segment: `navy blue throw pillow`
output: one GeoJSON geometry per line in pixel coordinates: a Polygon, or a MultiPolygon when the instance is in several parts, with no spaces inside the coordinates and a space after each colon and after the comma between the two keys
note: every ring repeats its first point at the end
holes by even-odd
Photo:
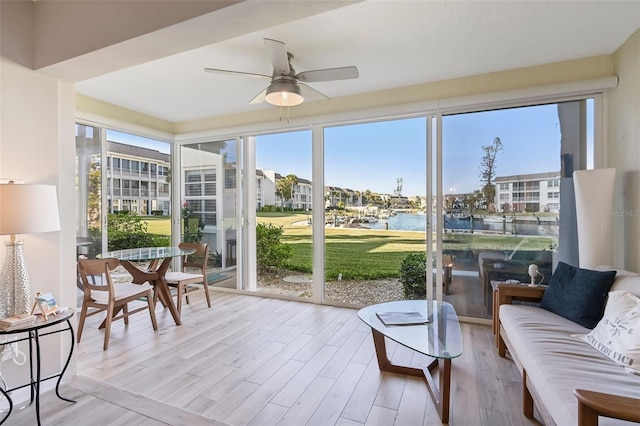
{"type": "Polygon", "coordinates": [[[559,262],[552,276],[548,287],[541,300],[540,307],[577,323],[592,330],[602,317],[607,296],[615,278],[617,271],[597,271],[573,267],[563,262],[559,262]]]}

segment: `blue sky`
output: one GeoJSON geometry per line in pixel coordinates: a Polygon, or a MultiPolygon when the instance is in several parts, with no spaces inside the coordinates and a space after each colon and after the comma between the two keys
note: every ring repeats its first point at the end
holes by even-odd
{"type": "MultiPolygon", "coordinates": [[[[483,153],[482,146],[491,145],[495,137],[501,138],[503,149],[498,155],[496,176],[560,171],[560,130],[556,104],[539,106],[445,116],[443,120],[443,192],[466,193],[480,188],[480,166],[483,153]]],[[[393,193],[397,178],[403,178],[403,196],[425,195],[426,190],[425,177],[426,171],[425,118],[407,119],[327,128],[325,134],[325,181],[327,185],[346,187],[363,191],[367,189],[382,193],[393,193]]],[[[259,168],[274,169],[284,175],[291,173],[310,180],[311,174],[311,132],[293,132],[258,137],[256,144],[256,160],[259,168]]],[[[588,124],[588,140],[593,141],[591,117],[588,124]]],[[[591,101],[588,116],[592,117],[591,101]]]]}
{"type": "MultiPolygon", "coordinates": [[[[496,176],[560,171],[560,130],[556,104],[547,105],[445,116],[443,120],[443,192],[466,193],[480,188],[480,164],[483,153],[482,146],[490,145],[496,136],[502,140],[503,150],[498,154],[496,176]]],[[[397,178],[403,179],[403,195],[409,196],[424,195],[426,191],[425,175],[426,171],[425,118],[407,119],[325,128],[325,181],[326,185],[393,194],[397,178]]],[[[291,174],[311,180],[312,175],[311,130],[259,136],[256,141],[256,164],[258,168],[272,170],[284,175],[291,174]]],[[[145,138],[109,131],[109,139],[169,152],[169,144],[156,142],[145,138]]],[[[588,101],[587,141],[591,153],[593,142],[593,101],[588,101]]]]}

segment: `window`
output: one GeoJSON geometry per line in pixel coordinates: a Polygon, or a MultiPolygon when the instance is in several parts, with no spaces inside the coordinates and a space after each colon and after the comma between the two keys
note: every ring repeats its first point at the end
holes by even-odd
{"type": "Polygon", "coordinates": [[[459,315],[485,317],[490,315],[491,291],[490,280],[515,279],[525,281],[529,280],[526,267],[530,263],[536,263],[547,280],[551,273],[553,252],[563,237],[559,219],[561,211],[560,190],[561,152],[580,157],[576,154],[586,148],[587,141],[579,139],[578,135],[592,135],[592,129],[583,128],[593,119],[583,115],[590,109],[584,107],[584,101],[558,103],[443,116],[443,188],[455,187],[460,195],[459,209],[448,212],[444,222],[446,237],[441,251],[454,257],[449,295],[445,295],[444,300],[451,302],[459,315]],[[478,178],[478,167],[483,172],[490,165],[490,172],[478,178]],[[480,290],[480,297],[469,290],[474,287],[473,281],[480,290]],[[487,146],[494,155],[493,159],[485,157],[487,146]],[[513,179],[510,189],[504,179],[513,179]],[[478,275],[471,275],[468,271],[479,271],[478,275]]]}
{"type": "MultiPolygon", "coordinates": [[[[390,278],[397,277],[402,262],[408,255],[425,252],[427,212],[414,202],[417,197],[425,195],[427,186],[426,117],[381,121],[362,124],[328,127],[324,129],[325,219],[325,265],[326,299],[334,302],[372,304],[402,298],[402,286],[390,278]],[[366,296],[355,291],[339,291],[344,285],[356,286],[358,282],[366,282],[366,296]]],[[[417,290],[416,297],[426,298],[426,286],[417,290]]],[[[455,187],[455,181],[447,187],[455,187]]]]}
{"type": "Polygon", "coordinates": [[[236,188],[236,170],[234,169],[226,169],[225,172],[225,189],[231,189],[236,188]]]}
{"type": "MultiPolygon", "coordinates": [[[[312,179],[312,144],[311,131],[296,131],[257,136],[255,140],[256,188],[256,220],[259,225],[267,226],[282,227],[283,233],[279,240],[290,245],[294,252],[288,260],[287,275],[296,275],[305,282],[293,295],[306,298],[313,297],[313,291],[309,277],[313,267],[313,238],[309,212],[304,210],[297,202],[295,186],[299,182],[312,179]]],[[[265,265],[257,264],[257,290],[278,294],[279,289],[267,272],[265,265]]],[[[256,257],[256,252],[248,254],[256,257]]]]}
{"type": "Polygon", "coordinates": [[[237,190],[235,186],[237,167],[236,160],[236,140],[231,140],[183,145],[181,149],[181,170],[183,178],[183,185],[181,193],[183,201],[183,218],[182,237],[183,241],[202,241],[208,243],[212,252],[220,255],[220,264],[211,264],[212,268],[229,268],[235,266],[236,252],[236,204],[237,190]],[[199,228],[188,225],[194,221],[199,224],[199,228]]]}

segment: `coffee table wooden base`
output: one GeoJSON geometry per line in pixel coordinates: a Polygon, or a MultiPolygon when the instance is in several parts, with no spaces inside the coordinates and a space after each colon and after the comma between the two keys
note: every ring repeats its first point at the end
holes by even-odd
{"type": "Polygon", "coordinates": [[[420,377],[424,379],[435,406],[441,419],[442,423],[448,423],[449,419],[450,403],[451,363],[451,359],[434,358],[432,362],[427,366],[422,368],[411,367],[393,364],[388,358],[386,349],[385,336],[378,331],[372,328],[372,334],[380,371],[395,373],[420,377]],[[439,386],[436,384],[432,374],[436,367],[439,371],[439,386]]]}

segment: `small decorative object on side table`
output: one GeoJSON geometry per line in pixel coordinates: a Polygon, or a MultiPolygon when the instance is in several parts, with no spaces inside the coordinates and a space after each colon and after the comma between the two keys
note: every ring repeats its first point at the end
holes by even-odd
{"type": "Polygon", "coordinates": [[[548,285],[539,285],[532,287],[525,283],[516,283],[497,281],[490,281],[493,291],[493,317],[492,321],[493,327],[493,332],[496,337],[496,344],[500,356],[503,357],[506,349],[500,337],[499,309],[501,304],[510,304],[514,301],[539,302],[541,299],[548,285]]]}
{"type": "Polygon", "coordinates": [[[46,321],[49,315],[55,316],[59,308],[55,299],[51,293],[42,294],[39,292],[37,292],[31,314],[35,314],[39,311],[43,316],[46,321]]]}

